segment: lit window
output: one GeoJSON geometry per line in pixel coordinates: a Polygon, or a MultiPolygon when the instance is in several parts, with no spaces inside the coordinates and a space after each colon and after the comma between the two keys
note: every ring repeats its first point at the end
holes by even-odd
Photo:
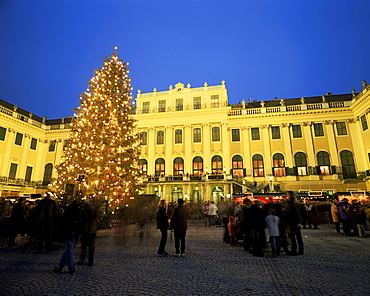
{"type": "Polygon", "coordinates": [[[256,177],[263,177],[264,175],[264,164],[262,155],[258,154],[257,154],[252,157],[253,171],[253,176],[256,177]]]}
{"type": "Polygon", "coordinates": [[[147,160],[143,159],[141,159],[138,161],[138,165],[140,173],[145,174],[143,175],[147,175],[147,160]]]}
{"type": "Polygon", "coordinates": [[[198,156],[193,159],[193,174],[196,175],[202,175],[203,173],[203,161],[202,157],[198,156]]]}
{"type": "Polygon", "coordinates": [[[274,176],[285,176],[285,165],[284,156],[280,153],[275,153],[273,157],[273,168],[274,176]]]}
{"type": "Polygon", "coordinates": [[[165,172],[165,162],[163,158],[160,158],[155,161],[155,175],[158,176],[163,175],[165,172]]]}
{"type": "Polygon", "coordinates": [[[216,155],[214,156],[213,156],[211,161],[212,165],[212,173],[218,174],[222,174],[223,170],[222,164],[222,160],[221,156],[216,155]]]}
{"type": "Polygon", "coordinates": [[[297,171],[297,175],[302,176],[307,175],[307,161],[306,154],[302,152],[297,152],[294,156],[295,163],[297,171]]]}
{"type": "Polygon", "coordinates": [[[329,153],[325,151],[321,151],[317,154],[318,168],[318,173],[321,175],[329,175],[330,173],[330,160],[329,153]]]}
{"type": "Polygon", "coordinates": [[[241,156],[239,155],[234,155],[232,159],[232,171],[233,177],[240,177],[240,178],[244,177],[243,164],[243,160],[241,156]]]}
{"type": "Polygon", "coordinates": [[[184,160],[180,157],[178,157],[174,159],[174,164],[173,162],[174,167],[173,168],[173,172],[175,176],[180,176],[184,174],[184,160]]]}

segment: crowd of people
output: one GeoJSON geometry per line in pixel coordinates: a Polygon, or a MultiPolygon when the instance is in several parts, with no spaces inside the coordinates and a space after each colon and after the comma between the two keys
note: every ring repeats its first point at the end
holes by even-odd
{"type": "Polygon", "coordinates": [[[88,196],[83,200],[80,198],[76,198],[69,204],[64,207],[60,207],[54,199],[52,194],[48,193],[42,200],[36,202],[30,201],[26,201],[24,197],[19,197],[14,204],[10,204],[2,198],[0,201],[0,223],[1,243],[6,244],[11,247],[16,245],[16,239],[18,235],[23,236],[28,236],[28,240],[27,245],[31,245],[36,244],[37,254],[48,253],[53,252],[53,241],[60,241],[65,240],[66,244],[66,249],[55,271],[62,272],[63,268],[68,265],[69,273],[72,274],[75,272],[75,265],[83,265],[88,251],[88,265],[93,266],[95,246],[95,239],[98,227],[98,221],[101,216],[100,203],[93,194],[88,196]],[[79,260],[75,263],[73,256],[74,250],[79,238],[81,238],[81,250],[79,260]]]}
{"type": "MultiPolygon", "coordinates": [[[[212,201],[205,201],[202,207],[203,223],[207,227],[225,226],[224,241],[234,246],[241,240],[245,251],[259,257],[266,256],[266,244],[270,242],[271,256],[279,256],[281,251],[291,256],[304,255],[304,243],[302,238],[301,229],[309,229],[318,230],[320,224],[334,223],[338,234],[353,236],[366,237],[370,215],[370,207],[366,217],[365,206],[355,201],[350,204],[346,198],[338,202],[319,202],[308,200],[298,201],[292,191],[288,191],[286,199],[275,201],[271,199],[266,203],[256,200],[252,201],[246,197],[241,203],[227,203],[216,204],[212,201]],[[342,223],[343,233],[340,229],[342,223]]],[[[160,201],[160,205],[157,214],[157,224],[162,234],[160,246],[158,250],[158,256],[167,256],[168,254],[164,249],[167,238],[167,231],[173,227],[163,222],[172,219],[174,211],[178,208],[190,218],[190,214],[199,210],[199,205],[195,204],[182,205],[177,208],[172,202],[167,206],[164,201],[160,201]]],[[[176,252],[183,255],[183,251],[176,248],[176,252]]]]}

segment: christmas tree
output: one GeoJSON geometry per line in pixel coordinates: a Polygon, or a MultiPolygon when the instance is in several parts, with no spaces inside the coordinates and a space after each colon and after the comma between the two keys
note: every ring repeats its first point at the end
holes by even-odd
{"type": "Polygon", "coordinates": [[[55,186],[60,193],[68,191],[67,187],[77,190],[82,190],[84,194],[93,193],[112,202],[119,203],[135,196],[139,185],[139,170],[137,164],[139,149],[138,137],[134,132],[135,127],[134,112],[134,106],[132,94],[131,80],[128,76],[128,64],[119,60],[116,47],[114,53],[103,60],[104,64],[100,69],[95,70],[95,74],[88,84],[88,89],[80,96],[80,106],[76,109],[76,113],[71,123],[71,133],[60,164],[57,168],[58,176],[55,186]]]}

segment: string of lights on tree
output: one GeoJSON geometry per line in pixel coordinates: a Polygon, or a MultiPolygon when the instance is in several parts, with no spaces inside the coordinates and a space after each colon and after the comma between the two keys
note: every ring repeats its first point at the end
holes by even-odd
{"type": "Polygon", "coordinates": [[[95,74],[88,84],[88,89],[80,96],[80,105],[77,109],[71,124],[71,133],[60,164],[57,168],[58,176],[55,185],[60,194],[65,192],[66,184],[74,184],[75,188],[83,189],[84,193],[93,193],[114,203],[119,203],[135,196],[140,185],[138,164],[139,146],[138,136],[135,134],[134,105],[132,94],[131,80],[128,76],[128,64],[119,59],[117,55],[117,47],[114,52],[108,57],[103,60],[104,64],[100,69],[95,70],[95,74]],[[85,177],[78,180],[79,174],[85,177]]]}

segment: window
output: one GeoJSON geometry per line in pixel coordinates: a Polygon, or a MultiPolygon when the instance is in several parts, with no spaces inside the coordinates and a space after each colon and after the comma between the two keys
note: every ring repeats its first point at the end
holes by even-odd
{"type": "Polygon", "coordinates": [[[367,118],[366,120],[366,116],[365,114],[361,116],[360,119],[362,127],[363,132],[364,131],[368,129],[367,118]]]}
{"type": "Polygon", "coordinates": [[[138,165],[140,173],[145,174],[143,175],[147,175],[147,160],[143,159],[141,159],[138,161],[138,165]]]}
{"type": "Polygon", "coordinates": [[[211,95],[211,108],[215,108],[219,107],[219,96],[217,95],[211,95]]]}
{"type": "Polygon", "coordinates": [[[239,142],[240,140],[240,129],[232,129],[232,141],[235,142],[239,142]]]}
{"type": "Polygon", "coordinates": [[[32,173],[33,167],[29,166],[27,166],[26,169],[25,180],[26,182],[30,182],[31,180],[32,173]]]}
{"type": "Polygon", "coordinates": [[[240,178],[244,177],[243,164],[243,160],[241,156],[239,155],[234,155],[232,159],[232,173],[233,177],[240,177],[240,178]]]}
{"type": "Polygon", "coordinates": [[[158,105],[158,112],[165,112],[166,110],[166,100],[159,100],[158,105]]]}
{"type": "Polygon", "coordinates": [[[30,149],[35,150],[36,150],[37,144],[37,139],[33,138],[32,137],[30,145],[30,149]]]}
{"type": "Polygon", "coordinates": [[[201,141],[201,128],[194,128],[193,131],[193,142],[196,143],[200,143],[201,141]]]}
{"type": "Polygon", "coordinates": [[[173,168],[173,172],[174,176],[182,176],[184,173],[184,162],[183,158],[179,157],[178,157],[174,159],[173,168]]]}
{"type": "Polygon", "coordinates": [[[320,137],[324,136],[323,124],[321,123],[314,123],[314,133],[315,137],[320,137]]]}
{"type": "Polygon", "coordinates": [[[217,155],[216,155],[214,156],[213,156],[211,161],[212,167],[212,173],[218,174],[222,174],[223,170],[222,160],[221,156],[217,155]]]}
{"type": "Polygon", "coordinates": [[[253,128],[251,128],[251,132],[252,140],[260,140],[260,135],[259,128],[257,127],[253,128]]]}
{"type": "Polygon", "coordinates": [[[220,141],[220,127],[212,127],[212,141],[220,141]]]}
{"type": "Polygon", "coordinates": [[[321,175],[329,175],[330,173],[330,160],[329,153],[325,151],[321,151],[317,153],[318,170],[318,174],[321,175]]]}
{"type": "Polygon", "coordinates": [[[69,139],[65,140],[64,141],[63,146],[63,150],[64,152],[69,145],[70,145],[71,141],[72,140],[67,140],[69,139]]]}
{"type": "Polygon", "coordinates": [[[55,151],[56,145],[56,140],[52,140],[54,141],[50,141],[49,146],[49,150],[47,151],[51,152],[55,151]]]}
{"type": "Polygon", "coordinates": [[[307,175],[307,161],[306,154],[302,152],[297,152],[294,156],[295,164],[297,172],[297,175],[302,176],[307,175]]]}
{"type": "Polygon", "coordinates": [[[147,132],[140,132],[140,144],[143,145],[147,145],[147,132]]]}
{"type": "Polygon", "coordinates": [[[2,127],[0,127],[0,140],[3,141],[5,140],[6,132],[6,128],[2,127]]]}
{"type": "Polygon", "coordinates": [[[203,173],[203,161],[202,157],[198,156],[193,159],[193,174],[196,175],[202,175],[203,173]]]}
{"type": "Polygon", "coordinates": [[[347,131],[345,122],[336,122],[337,135],[347,135],[347,131]]]}
{"type": "Polygon", "coordinates": [[[22,145],[23,135],[23,134],[17,132],[16,135],[15,144],[20,146],[22,145]]]}
{"type": "Polygon", "coordinates": [[[258,154],[255,154],[252,158],[253,172],[253,176],[256,177],[263,177],[264,175],[264,166],[263,159],[262,155],[258,154]]]}
{"type": "Polygon", "coordinates": [[[181,144],[182,142],[182,129],[176,129],[175,132],[175,144],[181,144]]]}
{"type": "Polygon", "coordinates": [[[50,163],[49,163],[45,165],[44,174],[42,185],[47,186],[49,183],[50,185],[52,175],[53,165],[50,163]]]}
{"type": "Polygon", "coordinates": [[[201,97],[194,97],[193,100],[193,109],[201,109],[201,97]]]}
{"type": "Polygon", "coordinates": [[[302,136],[301,125],[292,125],[292,128],[293,138],[302,138],[302,136]]]}
{"type": "Polygon", "coordinates": [[[182,111],[183,109],[183,100],[181,97],[180,99],[176,99],[176,111],[182,111]]]}
{"type": "Polygon", "coordinates": [[[342,165],[343,174],[343,178],[347,179],[352,178],[357,178],[357,176],[354,161],[352,152],[348,150],[344,150],[340,153],[340,157],[342,165]]]}
{"type": "Polygon", "coordinates": [[[155,175],[157,176],[164,175],[165,171],[165,162],[163,158],[160,158],[155,161],[155,175]]]}
{"type": "Polygon", "coordinates": [[[281,176],[285,176],[285,164],[284,157],[281,153],[277,153],[273,155],[273,170],[274,176],[278,176],[277,177],[281,176]]]}
{"type": "Polygon", "coordinates": [[[271,130],[272,139],[279,139],[281,138],[280,131],[280,127],[278,126],[273,126],[272,125],[271,130]]]}
{"type": "Polygon", "coordinates": [[[157,145],[161,145],[164,144],[164,131],[157,131],[157,145]]]}
{"type": "Polygon", "coordinates": [[[142,114],[146,114],[150,112],[150,102],[143,102],[142,107],[142,114]]]}
{"type": "Polygon", "coordinates": [[[11,164],[9,174],[9,179],[15,179],[16,177],[16,175],[18,164],[12,163],[11,164]]]}

